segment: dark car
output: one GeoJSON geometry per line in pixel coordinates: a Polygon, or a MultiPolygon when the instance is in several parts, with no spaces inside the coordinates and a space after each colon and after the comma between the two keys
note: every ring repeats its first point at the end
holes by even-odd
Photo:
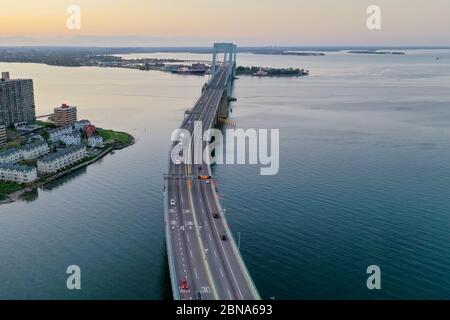
{"type": "Polygon", "coordinates": [[[220,237],[222,241],[226,241],[227,239],[226,235],[224,234],[222,235],[220,236],[222,237],[220,237]]]}
{"type": "Polygon", "coordinates": [[[201,292],[197,292],[197,300],[202,300],[202,296],[201,292]]]}
{"type": "Polygon", "coordinates": [[[218,219],[219,218],[219,214],[218,213],[214,213],[213,216],[213,218],[218,219]]]}

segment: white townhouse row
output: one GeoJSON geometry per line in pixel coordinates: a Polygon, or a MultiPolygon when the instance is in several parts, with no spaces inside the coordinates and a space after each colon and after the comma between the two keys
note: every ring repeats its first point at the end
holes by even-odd
{"type": "Polygon", "coordinates": [[[48,154],[48,155],[37,161],[37,169],[39,173],[46,174],[51,174],[68,167],[82,160],[86,157],[86,147],[82,145],[74,145],[63,149],[60,149],[55,153],[48,154]]]}
{"type": "Polygon", "coordinates": [[[40,142],[30,143],[18,148],[11,148],[0,152],[0,163],[16,163],[22,160],[30,160],[35,159],[39,157],[48,153],[49,152],[49,148],[48,144],[44,141],[38,141],[40,142]]]}
{"type": "Polygon", "coordinates": [[[37,178],[37,171],[35,167],[18,165],[14,164],[8,164],[0,164],[0,181],[13,182],[22,184],[25,183],[29,183],[35,181],[37,178]]]}
{"type": "Polygon", "coordinates": [[[59,140],[67,145],[76,145],[81,144],[81,135],[79,134],[65,134],[61,136],[59,140]]]}
{"type": "Polygon", "coordinates": [[[37,158],[48,153],[49,153],[50,150],[48,145],[47,142],[43,141],[38,141],[38,142],[27,144],[19,149],[22,153],[23,159],[26,160],[32,160],[37,158]]]}
{"type": "Polygon", "coordinates": [[[97,135],[96,136],[92,136],[88,138],[88,146],[93,148],[98,147],[103,147],[103,142],[104,142],[102,137],[97,135]]]}
{"type": "Polygon", "coordinates": [[[91,122],[88,120],[82,120],[75,122],[73,125],[73,129],[77,131],[82,131],[84,130],[86,126],[91,125],[91,122]]]}
{"type": "Polygon", "coordinates": [[[62,127],[47,130],[47,131],[49,135],[49,140],[53,143],[60,141],[60,140],[63,135],[72,134],[73,130],[73,127],[70,125],[62,127]]]}
{"type": "Polygon", "coordinates": [[[52,129],[48,129],[47,131],[49,135],[49,140],[54,143],[55,143],[62,140],[60,139],[67,135],[74,134],[76,135],[83,131],[85,128],[91,124],[90,121],[86,120],[81,120],[76,122],[72,125],[68,125],[52,129]]]}

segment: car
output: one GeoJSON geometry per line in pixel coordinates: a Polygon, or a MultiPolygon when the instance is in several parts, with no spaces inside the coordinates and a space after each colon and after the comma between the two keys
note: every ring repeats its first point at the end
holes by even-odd
{"type": "Polygon", "coordinates": [[[197,300],[202,300],[202,296],[201,292],[197,292],[197,300]]]}
{"type": "Polygon", "coordinates": [[[222,234],[220,238],[221,238],[222,241],[226,241],[227,239],[226,235],[224,234],[222,234]]]}
{"type": "Polygon", "coordinates": [[[189,288],[189,283],[186,279],[182,279],[181,281],[180,279],[180,289],[184,290],[188,290],[189,288]]]}
{"type": "Polygon", "coordinates": [[[213,216],[213,218],[218,219],[220,217],[218,213],[214,213],[213,216]]]}
{"type": "Polygon", "coordinates": [[[179,165],[180,163],[181,165],[181,160],[180,159],[176,159],[175,164],[179,165]]]}
{"type": "Polygon", "coordinates": [[[206,180],[205,182],[206,184],[210,184],[210,180],[206,180]]]}
{"type": "Polygon", "coordinates": [[[173,206],[177,205],[176,204],[176,203],[175,199],[171,199],[170,201],[170,205],[173,206]]]}

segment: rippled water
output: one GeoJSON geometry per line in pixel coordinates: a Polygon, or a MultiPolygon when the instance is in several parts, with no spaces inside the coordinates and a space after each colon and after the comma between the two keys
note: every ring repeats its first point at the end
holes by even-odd
{"type": "MultiPolygon", "coordinates": [[[[406,56],[384,56],[331,53],[324,57],[295,57],[239,55],[240,64],[307,67],[312,72],[309,78],[262,78],[242,77],[236,82],[232,118],[242,128],[280,128],[280,174],[271,177],[260,176],[258,166],[219,166],[215,169],[223,202],[233,233],[241,232],[241,251],[262,297],[289,298],[450,298],[450,186],[450,51],[410,51],[406,56]],[[366,267],[372,264],[380,265],[382,272],[382,290],[375,292],[366,289],[366,267]]],[[[64,102],[78,105],[81,117],[90,119],[100,126],[128,131],[137,137],[137,143],[32,194],[20,202],[0,206],[0,298],[114,298],[157,299],[171,297],[165,253],[162,208],[162,174],[166,171],[169,134],[199,94],[204,78],[174,75],[165,73],[114,69],[53,67],[41,65],[0,63],[0,70],[9,70],[12,76],[30,77],[34,79],[39,114],[51,112],[52,107],[64,102]],[[65,267],[77,263],[82,269],[82,290],[74,293],[65,289],[65,267]]]]}

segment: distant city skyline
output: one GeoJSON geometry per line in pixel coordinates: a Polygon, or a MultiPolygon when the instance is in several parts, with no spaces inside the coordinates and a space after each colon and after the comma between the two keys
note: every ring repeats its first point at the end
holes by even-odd
{"type": "Polygon", "coordinates": [[[2,5],[0,16],[3,25],[8,27],[0,29],[0,46],[25,45],[124,46],[206,46],[215,41],[232,41],[242,46],[281,46],[285,45],[312,46],[362,46],[367,45],[380,46],[384,45],[395,46],[415,45],[422,46],[450,46],[450,20],[448,16],[450,9],[450,1],[444,0],[421,1],[417,0],[343,0],[339,1],[329,0],[253,0],[220,2],[212,0],[173,0],[169,1],[147,0],[117,0],[113,2],[106,0],[44,0],[40,1],[24,0],[17,0],[2,5]],[[382,30],[371,31],[366,28],[367,15],[366,10],[369,5],[376,5],[381,8],[382,30]],[[77,30],[70,30],[65,26],[69,15],[66,9],[71,5],[77,5],[81,10],[81,28],[77,30]]]}

